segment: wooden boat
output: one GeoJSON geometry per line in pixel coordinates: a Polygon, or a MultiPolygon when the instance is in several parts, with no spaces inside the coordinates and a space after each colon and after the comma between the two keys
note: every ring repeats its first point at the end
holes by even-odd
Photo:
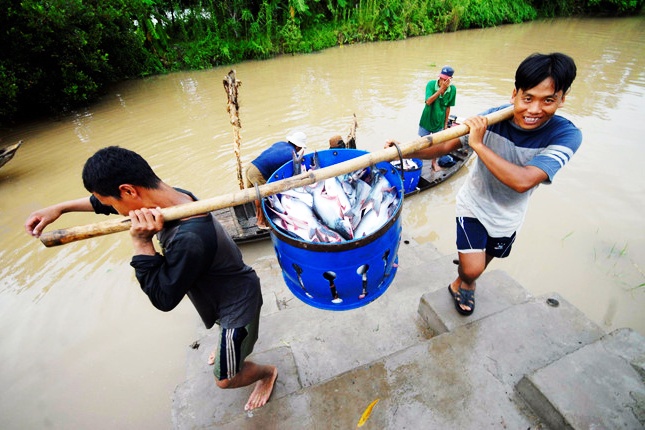
{"type": "Polygon", "coordinates": [[[438,171],[433,171],[431,160],[426,160],[423,164],[418,184],[416,188],[410,191],[406,190],[405,197],[413,195],[438,185],[442,183],[458,172],[468,160],[472,154],[473,150],[470,147],[466,148],[461,148],[449,154],[455,162],[455,164],[449,167],[445,167],[438,171]]]}
{"type": "Polygon", "coordinates": [[[5,164],[11,160],[21,145],[22,141],[17,142],[17,143],[4,148],[0,149],[0,167],[4,166],[5,164]]]}
{"type": "MultiPolygon", "coordinates": [[[[438,185],[442,183],[459,171],[472,155],[473,151],[470,147],[465,148],[460,148],[448,154],[455,163],[448,167],[444,167],[438,171],[434,171],[430,160],[424,161],[418,183],[414,189],[405,189],[405,198],[438,185]]],[[[454,115],[450,115],[448,125],[448,127],[459,125],[461,120],[454,115]]],[[[404,170],[404,179],[406,173],[404,170]]]]}
{"type": "Polygon", "coordinates": [[[251,202],[246,204],[219,209],[214,211],[216,218],[236,243],[245,243],[268,239],[270,236],[270,230],[258,228],[256,224],[257,218],[255,212],[255,204],[251,202]]]}

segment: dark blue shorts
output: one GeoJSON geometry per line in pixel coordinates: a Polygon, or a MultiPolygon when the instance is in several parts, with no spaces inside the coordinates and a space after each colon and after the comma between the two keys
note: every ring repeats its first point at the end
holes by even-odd
{"type": "Polygon", "coordinates": [[[496,238],[489,236],[485,228],[478,219],[467,217],[456,217],[457,230],[456,241],[458,253],[485,252],[490,255],[497,258],[504,258],[509,255],[516,236],[516,232],[510,237],[504,237],[496,238]]]}

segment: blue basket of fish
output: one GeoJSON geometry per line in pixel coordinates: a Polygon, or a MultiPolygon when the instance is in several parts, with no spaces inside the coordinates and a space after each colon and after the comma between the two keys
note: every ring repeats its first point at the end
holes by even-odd
{"type": "MultiPolygon", "coordinates": [[[[271,226],[271,238],[286,284],[293,294],[305,303],[317,308],[336,311],[355,309],[366,305],[382,295],[393,281],[397,269],[398,249],[401,237],[402,183],[398,171],[387,161],[371,167],[263,198],[262,208],[271,226]]],[[[352,149],[331,149],[304,155],[301,160],[286,163],[271,176],[269,183],[288,178],[304,169],[325,168],[364,155],[367,151],[352,149]]]]}
{"type": "Polygon", "coordinates": [[[411,159],[402,159],[402,161],[393,161],[392,164],[402,175],[403,187],[406,194],[416,190],[418,184],[422,173],[423,161],[417,158],[411,159]]]}

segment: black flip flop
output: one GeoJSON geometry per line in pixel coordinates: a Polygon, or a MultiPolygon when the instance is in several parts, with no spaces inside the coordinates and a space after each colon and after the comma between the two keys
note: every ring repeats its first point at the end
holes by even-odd
{"type": "Polygon", "coordinates": [[[448,289],[450,294],[453,299],[454,304],[456,309],[458,313],[462,315],[467,316],[471,315],[474,311],[475,307],[475,303],[474,290],[468,290],[460,288],[457,293],[453,292],[449,283],[448,289]],[[463,309],[460,304],[471,307],[469,310],[463,309]]]}

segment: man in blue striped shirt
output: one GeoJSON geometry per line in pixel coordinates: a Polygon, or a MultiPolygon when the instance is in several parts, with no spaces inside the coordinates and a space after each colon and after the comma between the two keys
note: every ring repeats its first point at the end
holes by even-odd
{"type": "MultiPolygon", "coordinates": [[[[582,138],[580,130],[568,120],[555,114],[563,104],[577,72],[574,60],[563,53],[532,54],[521,63],[516,72],[511,101],[514,107],[513,118],[488,127],[486,117],[478,116],[465,120],[470,129],[469,135],[425,148],[406,157],[429,159],[449,153],[462,146],[469,145],[478,156],[474,166],[456,198],[457,246],[459,257],[458,275],[448,288],[459,314],[470,315],[475,310],[475,283],[493,258],[508,257],[516,235],[524,220],[529,198],[538,185],[551,183],[555,174],[567,163],[580,146],[582,138]]],[[[482,113],[486,114],[507,107],[502,106],[482,113]]]]}

